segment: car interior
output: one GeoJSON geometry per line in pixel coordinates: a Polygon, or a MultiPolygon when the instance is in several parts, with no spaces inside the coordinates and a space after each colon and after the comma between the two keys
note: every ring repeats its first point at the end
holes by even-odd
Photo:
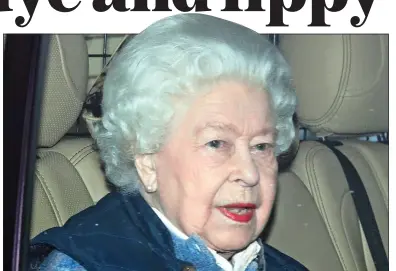
{"type": "MultiPolygon", "coordinates": [[[[292,152],[288,154],[288,163],[278,174],[278,192],[271,220],[262,234],[264,241],[304,264],[309,270],[330,271],[346,270],[355,271],[386,270],[380,265],[381,257],[389,257],[389,185],[388,108],[389,104],[388,73],[388,35],[353,34],[311,35],[284,34],[268,36],[279,48],[291,66],[294,84],[298,99],[296,128],[298,130],[292,152]],[[365,222],[371,213],[377,234],[377,245],[382,245],[385,255],[381,255],[380,249],[373,249],[365,222]],[[355,169],[355,179],[359,175],[362,185],[357,188],[350,183],[350,168],[355,169]],[[354,199],[355,189],[364,189],[368,201],[354,199]],[[349,162],[349,172],[345,164],[349,162]]],[[[97,148],[82,117],[83,107],[94,82],[125,36],[117,34],[95,35],[54,35],[50,39],[42,98],[40,124],[38,138],[30,237],[34,237],[41,232],[49,228],[62,225],[73,215],[99,201],[111,189],[106,182],[97,148]]]]}

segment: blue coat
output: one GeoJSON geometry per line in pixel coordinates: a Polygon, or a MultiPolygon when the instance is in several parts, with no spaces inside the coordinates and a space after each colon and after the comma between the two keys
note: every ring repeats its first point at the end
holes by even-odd
{"type": "MultiPolygon", "coordinates": [[[[68,255],[89,271],[101,271],[132,270],[137,271],[164,270],[194,270],[185,267],[195,266],[193,263],[180,260],[176,256],[171,234],[143,198],[139,195],[126,195],[116,192],[112,192],[103,198],[95,205],[81,212],[69,219],[63,227],[55,227],[42,233],[32,240],[31,253],[31,266],[36,266],[54,249],[68,255]]],[[[287,270],[307,270],[301,264],[268,245],[264,245],[264,252],[257,260],[258,270],[262,270],[265,260],[266,271],[287,270]]]]}

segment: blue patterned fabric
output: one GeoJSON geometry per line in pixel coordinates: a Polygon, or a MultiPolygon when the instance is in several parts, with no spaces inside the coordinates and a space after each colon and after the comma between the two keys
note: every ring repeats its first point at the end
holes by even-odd
{"type": "MultiPolygon", "coordinates": [[[[107,195],[94,206],[87,209],[74,216],[62,227],[58,227],[47,230],[32,240],[31,253],[31,267],[41,266],[39,270],[64,271],[68,270],[109,271],[139,271],[160,270],[179,271],[188,266],[193,266],[199,271],[215,271],[220,270],[216,264],[213,256],[197,235],[185,240],[179,240],[172,235],[150,207],[140,195],[124,195],[115,192],[107,195]]],[[[255,262],[250,264],[246,271],[302,271],[307,269],[293,259],[273,248],[258,241],[264,249],[255,262]]],[[[38,268],[31,268],[32,271],[38,268]]]]}
{"type": "MultiPolygon", "coordinates": [[[[184,261],[192,263],[197,270],[202,271],[222,271],[222,269],[217,265],[214,257],[200,237],[196,235],[192,235],[191,237],[186,240],[183,240],[173,235],[172,234],[172,238],[174,246],[176,257],[184,261]]],[[[258,267],[257,263],[253,261],[248,267],[245,271],[256,271],[258,267]]]]}
{"type": "Polygon", "coordinates": [[[86,269],[73,259],[65,254],[62,253],[56,250],[52,252],[49,255],[40,266],[38,271],[55,271],[53,270],[60,271],[86,271],[86,269]]]}
{"type": "MultiPolygon", "coordinates": [[[[193,264],[197,271],[223,271],[217,264],[213,256],[201,239],[197,236],[193,236],[187,240],[183,240],[173,236],[175,247],[175,252],[177,258],[193,264]]],[[[51,252],[41,265],[38,271],[51,271],[55,270],[60,271],[86,271],[86,269],[73,259],[67,255],[56,250],[51,252]]],[[[258,266],[256,262],[252,262],[245,271],[257,271],[258,266]]]]}

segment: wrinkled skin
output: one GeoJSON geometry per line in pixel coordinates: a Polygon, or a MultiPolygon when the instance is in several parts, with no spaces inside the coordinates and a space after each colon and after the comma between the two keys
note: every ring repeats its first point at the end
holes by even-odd
{"type": "Polygon", "coordinates": [[[276,190],[277,164],[274,152],[275,135],[271,109],[267,92],[239,83],[227,81],[214,85],[210,91],[197,97],[183,113],[176,116],[177,122],[160,152],[150,156],[141,156],[136,159],[137,168],[145,187],[151,188],[150,193],[143,193],[149,204],[158,209],[178,228],[187,235],[197,233],[206,242],[207,246],[217,251],[228,258],[254,241],[262,231],[267,222],[272,208],[276,190]],[[235,202],[249,202],[257,205],[252,219],[247,223],[236,222],[223,215],[216,207],[235,202]]]}

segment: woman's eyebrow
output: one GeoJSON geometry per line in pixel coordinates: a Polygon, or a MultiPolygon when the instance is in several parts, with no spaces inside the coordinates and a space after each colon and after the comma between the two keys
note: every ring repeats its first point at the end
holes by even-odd
{"type": "MultiPolygon", "coordinates": [[[[235,133],[233,134],[238,134],[239,130],[235,125],[227,123],[217,122],[209,122],[204,125],[199,127],[195,130],[195,134],[198,134],[207,129],[211,129],[235,133]]],[[[254,133],[255,136],[260,135],[272,135],[276,136],[276,129],[273,127],[268,126],[261,129],[254,133]]]]}
{"type": "Polygon", "coordinates": [[[198,134],[205,130],[211,129],[220,131],[231,132],[237,134],[238,132],[238,130],[236,126],[232,124],[228,124],[220,122],[209,122],[202,125],[200,126],[195,129],[195,134],[198,134]]]}
{"type": "Polygon", "coordinates": [[[211,123],[207,123],[204,127],[204,129],[209,128],[220,130],[229,131],[236,133],[237,133],[238,130],[236,126],[231,124],[227,124],[219,122],[209,122],[211,123]]]}

